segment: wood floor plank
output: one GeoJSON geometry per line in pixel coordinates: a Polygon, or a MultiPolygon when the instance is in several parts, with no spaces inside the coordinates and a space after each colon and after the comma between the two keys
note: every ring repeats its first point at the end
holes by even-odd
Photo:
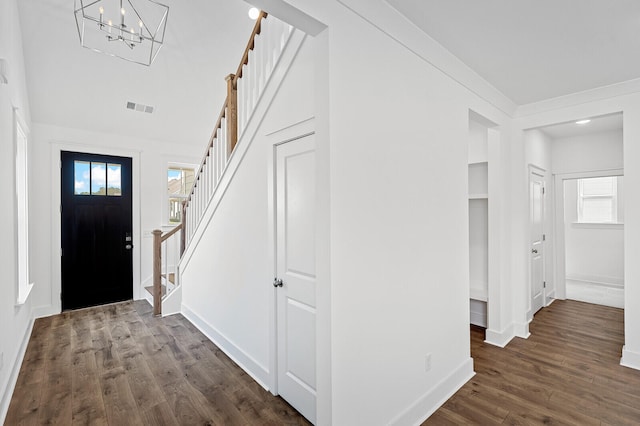
{"type": "Polygon", "coordinates": [[[137,351],[134,351],[123,354],[122,359],[128,382],[133,396],[138,408],[142,410],[148,410],[160,403],[165,401],[161,389],[157,383],[153,374],[141,352],[137,351]]]}
{"type": "Polygon", "coordinates": [[[208,401],[194,389],[184,379],[165,385],[163,388],[166,400],[179,424],[193,424],[208,425],[221,424],[221,420],[208,408],[208,401]]]}
{"type": "Polygon", "coordinates": [[[6,425],[114,425],[309,425],[307,421],[282,399],[268,393],[181,315],[162,318],[152,316],[152,308],[145,300],[90,308],[36,320],[12,398],[6,420],[6,425]]]}
{"type": "Polygon", "coordinates": [[[71,327],[68,315],[61,315],[64,319],[56,320],[52,322],[50,341],[45,358],[45,378],[40,398],[42,406],[42,401],[51,401],[40,408],[38,421],[42,424],[70,424],[72,420],[72,388],[70,379],[71,373],[71,327]]]}
{"type": "Polygon", "coordinates": [[[38,425],[40,403],[42,387],[40,383],[24,383],[16,386],[5,422],[6,425],[38,425]]]}
{"type": "Polygon", "coordinates": [[[162,426],[166,426],[179,425],[178,421],[175,417],[173,412],[166,401],[163,402],[143,411],[141,414],[144,424],[149,425],[162,426]]]}
{"type": "Polygon", "coordinates": [[[71,373],[72,395],[72,424],[83,424],[106,425],[107,421],[106,412],[102,395],[102,390],[98,375],[98,369],[93,351],[80,346],[74,349],[72,363],[73,367],[71,373]]]}
{"type": "Polygon", "coordinates": [[[143,423],[140,417],[137,405],[127,379],[126,370],[122,367],[116,367],[104,373],[100,376],[100,380],[107,418],[110,425],[142,425],[143,423]]]}
{"type": "Polygon", "coordinates": [[[484,342],[484,329],[471,326],[471,349],[476,375],[426,421],[424,425],[457,424],[497,424],[524,425],[539,424],[610,425],[640,424],[640,372],[619,366],[621,351],[624,340],[624,315],[623,310],[571,301],[555,301],[552,305],[539,311],[530,325],[531,336],[527,339],[515,339],[504,348],[493,347],[484,342]]]}

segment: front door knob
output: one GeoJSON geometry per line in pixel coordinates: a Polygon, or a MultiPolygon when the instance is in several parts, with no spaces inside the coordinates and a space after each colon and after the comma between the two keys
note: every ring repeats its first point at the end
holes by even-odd
{"type": "Polygon", "coordinates": [[[281,287],[283,286],[283,282],[282,279],[278,279],[277,277],[275,278],[274,279],[273,286],[277,288],[277,287],[281,287]]]}

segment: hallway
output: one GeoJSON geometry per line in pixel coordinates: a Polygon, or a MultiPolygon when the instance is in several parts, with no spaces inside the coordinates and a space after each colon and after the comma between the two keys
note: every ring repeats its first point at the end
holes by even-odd
{"type": "Polygon", "coordinates": [[[624,343],[623,328],[624,310],[574,301],[557,300],[549,306],[539,311],[530,325],[531,336],[527,340],[515,338],[503,349],[483,343],[484,329],[471,326],[471,349],[476,375],[426,421],[424,425],[465,424],[565,424],[598,425],[602,424],[633,425],[640,423],[640,372],[619,365],[622,347],[624,343]]]}

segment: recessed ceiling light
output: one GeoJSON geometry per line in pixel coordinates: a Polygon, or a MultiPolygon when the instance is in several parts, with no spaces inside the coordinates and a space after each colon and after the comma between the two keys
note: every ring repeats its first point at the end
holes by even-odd
{"type": "Polygon", "coordinates": [[[251,7],[248,12],[248,14],[249,18],[254,20],[257,19],[260,13],[260,11],[259,9],[255,7],[251,7]]]}
{"type": "Polygon", "coordinates": [[[575,124],[581,125],[589,123],[592,120],[588,119],[584,119],[582,120],[576,121],[575,124]]]}

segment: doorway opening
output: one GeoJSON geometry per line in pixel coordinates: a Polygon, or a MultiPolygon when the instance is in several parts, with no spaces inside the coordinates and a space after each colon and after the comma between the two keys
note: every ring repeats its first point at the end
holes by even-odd
{"type": "Polygon", "coordinates": [[[564,243],[565,295],[567,299],[624,309],[624,214],[623,210],[624,196],[624,177],[620,175],[603,176],[563,179],[564,243]]]}
{"type": "Polygon", "coordinates": [[[498,167],[497,161],[500,144],[500,129],[497,124],[469,109],[468,160],[468,210],[469,220],[468,224],[469,240],[469,298],[470,320],[472,327],[472,334],[483,333],[483,339],[488,341],[487,336],[491,329],[492,313],[494,322],[499,304],[490,301],[491,290],[495,289],[497,262],[500,257],[496,252],[497,213],[494,202],[499,193],[498,185],[500,180],[496,171],[498,167]]]}
{"type": "Polygon", "coordinates": [[[551,193],[547,201],[552,204],[550,221],[546,224],[555,231],[546,242],[549,253],[548,269],[545,274],[547,297],[546,304],[551,303],[554,298],[575,300],[622,308],[624,304],[624,281],[623,168],[623,117],[621,112],[586,119],[557,124],[527,131],[540,132],[547,141],[546,155],[551,165],[552,184],[548,186],[551,193]]]}

